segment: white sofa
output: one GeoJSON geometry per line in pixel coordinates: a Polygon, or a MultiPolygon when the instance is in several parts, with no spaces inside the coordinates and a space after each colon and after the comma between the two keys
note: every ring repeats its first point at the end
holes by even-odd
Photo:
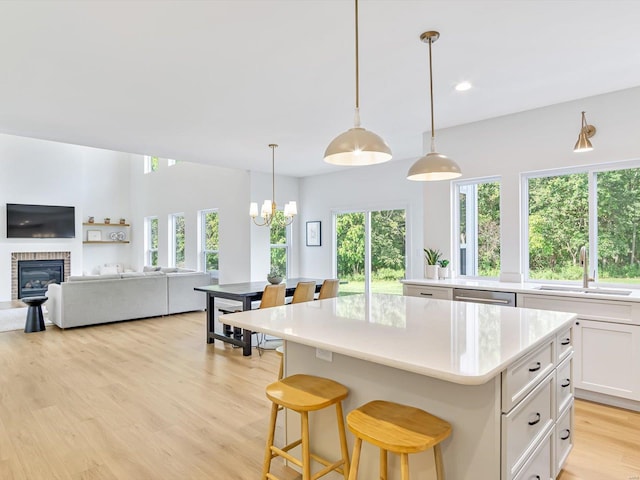
{"type": "Polygon", "coordinates": [[[60,328],[66,328],[172,314],[206,309],[206,294],[194,291],[194,287],[211,284],[211,277],[208,273],[188,271],[126,273],[113,275],[87,276],[71,276],[68,281],[61,284],[51,284],[48,289],[47,309],[49,313],[49,319],[60,328]]]}

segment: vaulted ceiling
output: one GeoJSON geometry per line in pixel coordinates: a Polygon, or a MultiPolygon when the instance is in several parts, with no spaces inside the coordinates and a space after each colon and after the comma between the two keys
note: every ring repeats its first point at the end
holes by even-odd
{"type": "MultiPolygon", "coordinates": [[[[270,171],[270,143],[277,143],[276,172],[303,177],[339,169],[322,162],[323,152],[332,138],[353,125],[354,89],[354,3],[348,0],[88,1],[0,1],[0,132],[257,171],[270,171]]],[[[395,160],[420,157],[422,150],[422,132],[429,130],[428,76],[428,47],[418,39],[423,30],[439,30],[442,36],[433,47],[436,129],[448,127],[640,85],[640,1],[517,0],[471,1],[360,0],[361,117],[363,126],[381,135],[391,145],[395,160]],[[461,94],[452,88],[460,80],[472,81],[474,88],[461,94]]],[[[580,112],[576,111],[576,130],[580,112]]]]}

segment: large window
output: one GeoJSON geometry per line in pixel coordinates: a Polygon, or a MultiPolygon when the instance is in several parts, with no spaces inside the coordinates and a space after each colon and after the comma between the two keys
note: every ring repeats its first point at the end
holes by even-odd
{"type": "Polygon", "coordinates": [[[276,270],[286,277],[287,277],[289,273],[288,269],[289,249],[289,226],[282,226],[285,219],[283,211],[278,210],[275,214],[274,222],[270,226],[270,266],[272,270],[276,270]]]}
{"type": "Polygon", "coordinates": [[[171,236],[170,240],[172,265],[174,267],[184,267],[185,261],[185,219],[184,214],[170,214],[171,236]]]}
{"type": "Polygon", "coordinates": [[[640,261],[638,257],[638,231],[640,223],[640,169],[636,165],[631,168],[614,168],[607,166],[561,172],[551,175],[531,175],[526,178],[525,186],[528,212],[526,225],[528,229],[528,241],[526,245],[528,278],[535,280],[581,280],[584,268],[580,265],[579,252],[582,246],[588,247],[589,275],[602,282],[613,283],[640,283],[640,261]]]}
{"type": "Polygon", "coordinates": [[[204,210],[200,212],[200,229],[201,235],[200,240],[201,262],[201,269],[206,272],[219,271],[219,218],[217,210],[204,210]]]}
{"type": "Polygon", "coordinates": [[[455,183],[456,206],[455,217],[456,221],[455,244],[457,271],[458,275],[489,277],[498,277],[500,273],[500,183],[495,179],[484,179],[480,181],[455,183]]]}
{"type": "Polygon", "coordinates": [[[145,225],[145,265],[158,266],[158,217],[147,217],[144,219],[145,225]]]}
{"type": "Polygon", "coordinates": [[[406,213],[404,209],[397,210],[382,210],[339,213],[335,215],[337,276],[344,282],[340,287],[341,294],[372,292],[402,294],[402,286],[398,280],[405,277],[406,253],[406,213]]]}

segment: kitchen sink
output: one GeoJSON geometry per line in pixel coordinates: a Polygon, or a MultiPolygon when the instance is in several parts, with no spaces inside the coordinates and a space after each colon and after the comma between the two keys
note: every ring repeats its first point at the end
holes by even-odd
{"type": "Polygon", "coordinates": [[[550,291],[569,292],[592,294],[617,295],[622,296],[630,295],[632,291],[630,290],[616,289],[597,287],[590,287],[586,288],[574,286],[554,285],[542,285],[536,288],[540,290],[550,291]]]}

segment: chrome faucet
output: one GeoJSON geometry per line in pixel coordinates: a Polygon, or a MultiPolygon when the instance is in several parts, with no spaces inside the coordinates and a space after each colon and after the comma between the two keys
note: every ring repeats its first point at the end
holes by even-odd
{"type": "Polygon", "coordinates": [[[589,288],[589,281],[594,281],[594,278],[589,277],[588,268],[588,259],[586,250],[586,246],[581,246],[579,256],[580,264],[583,268],[582,284],[583,288],[589,288]]]}

